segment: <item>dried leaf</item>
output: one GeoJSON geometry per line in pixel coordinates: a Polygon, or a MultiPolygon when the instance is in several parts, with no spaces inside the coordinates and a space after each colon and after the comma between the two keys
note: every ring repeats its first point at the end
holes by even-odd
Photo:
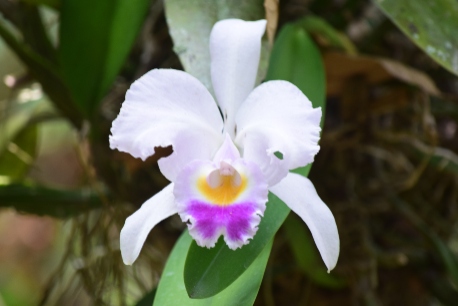
{"type": "Polygon", "coordinates": [[[357,76],[362,76],[369,85],[381,83],[394,78],[420,88],[429,94],[437,96],[441,95],[440,91],[429,76],[422,72],[413,68],[406,66],[399,62],[382,58],[363,56],[351,56],[335,52],[330,52],[325,54],[324,58],[327,80],[327,95],[333,96],[338,95],[342,92],[348,79],[357,76]]]}
{"type": "Polygon", "coordinates": [[[278,25],[279,9],[279,0],[265,0],[264,5],[266,13],[267,27],[267,35],[269,43],[272,47],[274,41],[276,30],[278,25]]]}

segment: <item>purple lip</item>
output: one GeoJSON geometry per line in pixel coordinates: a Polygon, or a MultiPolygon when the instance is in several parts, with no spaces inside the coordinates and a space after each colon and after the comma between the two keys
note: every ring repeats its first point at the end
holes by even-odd
{"type": "Polygon", "coordinates": [[[218,206],[209,204],[194,200],[188,205],[187,213],[195,219],[194,226],[195,230],[200,233],[201,237],[207,239],[218,238],[214,236],[218,235],[222,232],[226,232],[226,238],[235,242],[242,242],[246,236],[253,236],[253,229],[251,225],[253,218],[257,219],[254,213],[256,211],[255,204],[247,202],[234,204],[227,206],[218,206]]]}

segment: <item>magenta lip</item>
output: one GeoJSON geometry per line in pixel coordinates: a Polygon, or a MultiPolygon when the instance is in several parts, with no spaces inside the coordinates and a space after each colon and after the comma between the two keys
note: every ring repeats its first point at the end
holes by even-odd
{"type": "Polygon", "coordinates": [[[187,214],[191,215],[194,219],[194,227],[204,239],[209,239],[220,233],[222,228],[226,228],[227,239],[241,242],[247,235],[252,237],[252,230],[251,221],[256,210],[254,203],[245,202],[224,206],[218,206],[194,200],[189,205],[187,209],[187,214]]]}

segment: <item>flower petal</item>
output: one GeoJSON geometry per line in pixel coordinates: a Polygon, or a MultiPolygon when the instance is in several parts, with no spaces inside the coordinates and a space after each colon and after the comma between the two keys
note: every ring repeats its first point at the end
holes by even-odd
{"type": "Polygon", "coordinates": [[[310,180],[298,174],[290,173],[278,184],[270,188],[270,191],[274,193],[278,197],[297,214],[302,218],[309,228],[319,251],[328,270],[328,272],[334,268],[338,260],[340,244],[338,232],[335,220],[332,213],[326,205],[320,198],[310,180]]]}
{"type": "Polygon", "coordinates": [[[213,28],[210,37],[211,74],[214,91],[219,105],[226,119],[225,131],[234,136],[234,116],[239,106],[253,89],[255,85],[256,77],[260,58],[261,46],[261,39],[265,31],[266,21],[262,20],[252,22],[235,19],[226,19],[216,23],[213,28]]]}
{"type": "Polygon", "coordinates": [[[189,232],[199,246],[214,247],[220,235],[224,235],[224,239],[229,248],[236,249],[248,243],[255,234],[259,223],[264,212],[268,194],[267,185],[262,173],[255,164],[238,159],[230,165],[225,164],[221,167],[232,167],[233,175],[222,175],[218,177],[219,165],[208,161],[195,161],[186,166],[179,175],[175,183],[174,193],[176,200],[179,214],[183,221],[188,223],[189,232]]]}
{"type": "Polygon", "coordinates": [[[159,161],[161,172],[172,182],[180,170],[189,162],[195,159],[211,159],[223,140],[221,133],[223,126],[223,122],[215,102],[208,90],[194,77],[184,72],[170,69],[156,69],[150,71],[134,83],[128,91],[119,115],[113,123],[111,130],[110,147],[130,154],[135,157],[145,159],[154,154],[154,148],[159,146],[164,147],[172,145],[174,152],[170,156],[159,161]]]}
{"type": "Polygon", "coordinates": [[[257,87],[240,107],[236,116],[237,132],[235,142],[243,151],[243,158],[257,163],[268,178],[270,186],[274,185],[280,181],[287,173],[286,169],[293,169],[304,166],[312,162],[319,149],[318,143],[320,130],[321,108],[313,108],[311,103],[301,90],[291,83],[284,81],[269,81],[257,87]],[[275,158],[274,152],[280,152],[283,157],[275,158]]]}
{"type": "Polygon", "coordinates": [[[123,260],[126,265],[131,265],[136,260],[145,241],[149,233],[154,226],[171,215],[177,213],[177,209],[174,198],[173,193],[174,184],[172,183],[144,203],[139,210],[138,210],[126,219],[125,224],[120,233],[120,247],[123,260]]]}

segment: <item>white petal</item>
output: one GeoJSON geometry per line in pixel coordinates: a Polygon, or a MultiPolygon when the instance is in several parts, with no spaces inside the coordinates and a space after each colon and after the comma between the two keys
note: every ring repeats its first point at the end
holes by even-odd
{"type": "Polygon", "coordinates": [[[113,123],[111,130],[110,147],[130,154],[135,157],[145,159],[154,154],[154,148],[160,146],[164,147],[172,145],[174,151],[172,155],[159,161],[160,170],[169,180],[173,181],[180,170],[189,162],[196,159],[211,159],[223,140],[222,134],[223,122],[215,102],[208,90],[194,77],[182,71],[167,69],[157,69],[149,72],[133,83],[127,94],[119,115],[113,123]]]}
{"type": "Polygon", "coordinates": [[[216,23],[213,28],[210,37],[211,73],[212,81],[215,94],[224,116],[227,116],[225,131],[234,136],[234,116],[239,106],[245,99],[254,87],[260,58],[261,46],[261,39],[265,31],[266,21],[262,20],[252,22],[235,19],[226,19],[216,23]]]}
{"type": "Polygon", "coordinates": [[[326,205],[320,198],[310,180],[298,174],[290,173],[278,184],[270,188],[270,191],[274,193],[278,197],[297,214],[302,218],[309,228],[319,251],[325,264],[328,268],[328,272],[334,268],[338,260],[340,244],[338,232],[335,220],[332,213],[326,205]]]}
{"type": "Polygon", "coordinates": [[[140,209],[126,219],[125,224],[120,233],[120,247],[123,260],[126,265],[131,265],[136,260],[145,241],[149,233],[153,227],[163,220],[178,212],[173,194],[174,183],[171,183],[161,191],[144,203],[140,209]]]}
{"type": "Polygon", "coordinates": [[[275,153],[281,151],[272,147],[269,137],[262,133],[247,133],[242,141],[245,145],[243,149],[243,159],[256,163],[263,173],[269,185],[272,186],[276,184],[284,178],[289,172],[288,164],[275,156],[275,153]]]}
{"type": "Polygon", "coordinates": [[[286,169],[293,169],[304,166],[312,162],[319,149],[318,143],[320,131],[321,108],[313,108],[311,103],[301,90],[291,83],[284,81],[269,81],[257,87],[240,107],[236,117],[237,134],[235,141],[236,145],[243,149],[243,158],[256,162],[265,173],[271,186],[279,182],[287,173],[286,169]],[[279,159],[272,154],[279,151],[283,157],[279,159]]]}

